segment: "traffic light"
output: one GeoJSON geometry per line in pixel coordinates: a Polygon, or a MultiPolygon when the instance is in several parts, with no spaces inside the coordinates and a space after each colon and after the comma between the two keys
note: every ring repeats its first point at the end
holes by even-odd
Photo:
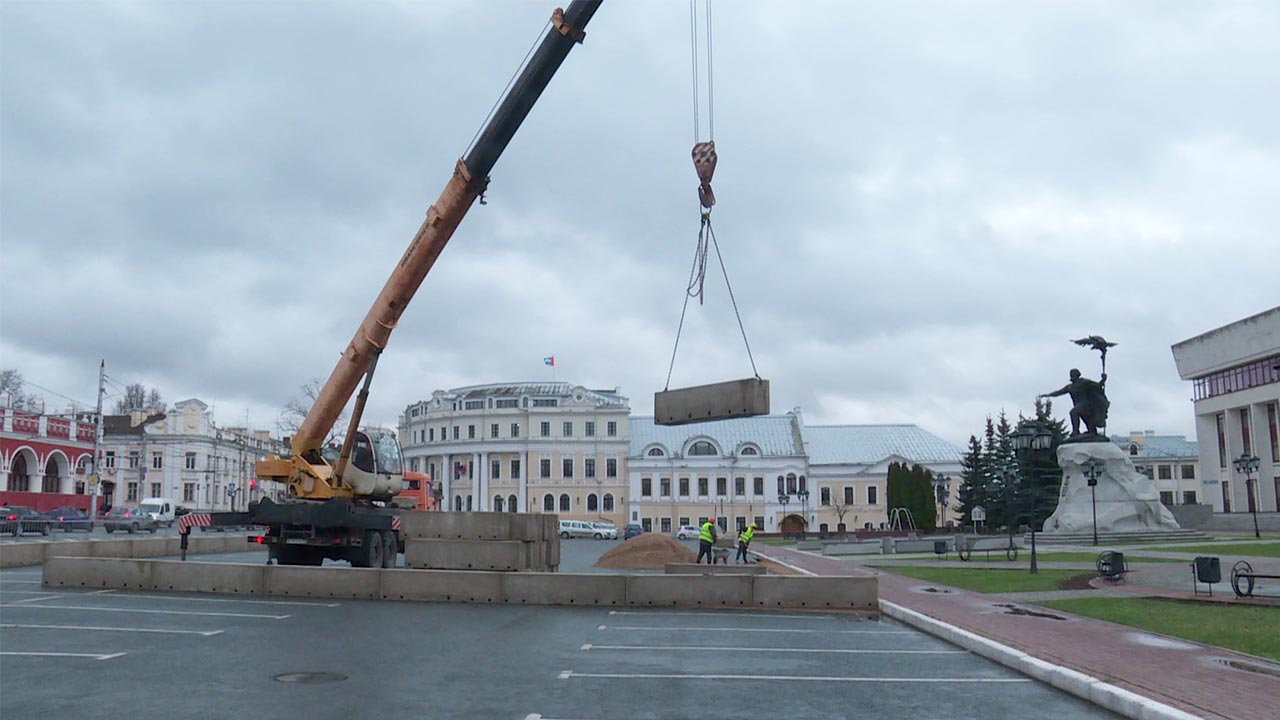
{"type": "Polygon", "coordinates": [[[251,479],[249,482],[249,486],[251,490],[256,488],[257,487],[257,483],[256,479],[251,479]]]}

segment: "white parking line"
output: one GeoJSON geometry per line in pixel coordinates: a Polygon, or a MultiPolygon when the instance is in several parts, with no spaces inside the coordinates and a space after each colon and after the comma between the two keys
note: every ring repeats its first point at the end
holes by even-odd
{"type": "Polygon", "coordinates": [[[611,610],[608,615],[667,616],[692,616],[696,617],[717,616],[767,618],[772,619],[820,619],[829,620],[836,619],[835,616],[814,614],[810,615],[781,615],[766,613],[734,612],[684,612],[662,611],[621,611],[611,610]]]}
{"type": "Polygon", "coordinates": [[[792,628],[749,628],[727,627],[692,627],[670,626],[617,626],[599,625],[596,630],[633,631],[644,631],[723,632],[794,633],[836,634],[910,635],[914,633],[902,631],[859,630],[839,630],[792,628]]]}
{"type": "MultiPolygon", "coordinates": [[[[139,594],[127,592],[118,596],[124,598],[134,598],[151,599],[171,601],[262,604],[325,607],[338,607],[342,603],[332,603],[297,601],[251,600],[220,598],[205,598],[162,595],[139,594]]],[[[97,592],[105,594],[110,593],[119,593],[114,588],[97,592]]]]}
{"type": "Polygon", "coordinates": [[[41,596],[19,600],[12,600],[12,604],[31,603],[45,600],[56,599],[62,595],[57,594],[39,594],[41,596]]]}
{"type": "Polygon", "coordinates": [[[108,632],[135,632],[165,634],[183,634],[198,635],[207,637],[223,633],[222,629],[209,631],[170,629],[136,628],[116,627],[82,626],[52,625],[21,624],[4,623],[0,624],[0,628],[15,628],[38,629],[99,631],[108,632]]]}
{"type": "Polygon", "coordinates": [[[122,652],[111,654],[75,653],[53,652],[30,652],[8,651],[0,651],[0,655],[7,656],[33,656],[56,657],[70,657],[89,658],[97,660],[107,660],[120,657],[127,654],[127,652],[122,652]]]}
{"type": "Polygon", "coordinates": [[[860,649],[816,649],[765,647],[696,646],[647,646],[583,644],[580,649],[584,651],[601,650],[628,651],[711,651],[793,653],[863,654],[882,654],[887,655],[910,654],[930,654],[934,655],[967,654],[966,650],[882,650],[860,649]]]}
{"type": "Polygon", "coordinates": [[[5,579],[0,580],[0,586],[11,584],[42,584],[41,580],[6,579],[5,579]]]}
{"type": "Polygon", "coordinates": [[[228,617],[257,618],[281,620],[291,617],[290,615],[278,615],[208,612],[162,610],[135,608],[113,608],[97,606],[66,606],[33,604],[29,605],[22,605],[11,603],[0,604],[0,608],[11,607],[30,609],[57,610],[76,610],[98,612],[124,612],[178,615],[228,617]]]}
{"type": "Polygon", "coordinates": [[[815,676],[760,675],[700,674],[596,673],[583,673],[567,670],[559,674],[559,679],[587,678],[606,679],[661,679],[684,680],[739,680],[776,682],[781,681],[867,683],[913,683],[917,684],[968,683],[1029,683],[1033,681],[1026,678],[931,678],[909,677],[861,677],[815,676]]]}

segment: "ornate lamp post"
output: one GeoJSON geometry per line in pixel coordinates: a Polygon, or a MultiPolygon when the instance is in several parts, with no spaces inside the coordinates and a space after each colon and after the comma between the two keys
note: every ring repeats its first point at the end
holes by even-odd
{"type": "Polygon", "coordinates": [[[1257,505],[1253,488],[1254,474],[1258,469],[1260,461],[1258,457],[1247,453],[1243,453],[1240,457],[1233,461],[1236,471],[1245,475],[1249,507],[1253,517],[1256,538],[1260,538],[1257,516],[1257,505]]]}
{"type": "MultiPolygon", "coordinates": [[[[783,507],[783,522],[786,518],[786,507],[790,500],[790,496],[784,492],[780,492],[777,497],[778,501],[783,507]]],[[[785,539],[785,533],[781,533],[781,527],[782,523],[780,521],[779,526],[779,531],[785,539]]]]}
{"type": "Polygon", "coordinates": [[[1096,492],[1097,480],[1102,474],[1104,463],[1097,458],[1093,458],[1084,463],[1083,471],[1091,491],[1091,500],[1093,523],[1093,545],[1098,546],[1098,535],[1096,509],[1096,492]]]}
{"type": "Polygon", "coordinates": [[[948,492],[951,481],[951,477],[945,474],[937,474],[932,479],[935,490],[936,501],[941,509],[938,525],[940,527],[946,527],[946,512],[948,505],[948,492]]]}
{"type": "Polygon", "coordinates": [[[803,489],[797,492],[797,497],[802,501],[802,516],[804,519],[804,527],[801,532],[802,538],[807,529],[809,521],[809,517],[807,514],[807,501],[810,495],[808,489],[803,489]]]}
{"type": "MultiPolygon", "coordinates": [[[[1040,421],[1025,420],[1019,423],[1017,430],[1010,435],[1015,452],[1038,452],[1048,449],[1052,443],[1052,434],[1040,421]]],[[[1027,477],[1031,500],[1031,551],[1030,574],[1038,574],[1036,546],[1036,516],[1038,508],[1038,495],[1035,475],[1027,477]]]]}

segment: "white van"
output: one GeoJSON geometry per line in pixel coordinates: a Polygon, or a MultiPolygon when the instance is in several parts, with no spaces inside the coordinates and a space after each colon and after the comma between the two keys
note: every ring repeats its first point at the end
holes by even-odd
{"type": "Polygon", "coordinates": [[[172,528],[176,518],[176,502],[171,499],[163,498],[145,498],[139,505],[139,511],[147,513],[158,523],[172,528]]]}

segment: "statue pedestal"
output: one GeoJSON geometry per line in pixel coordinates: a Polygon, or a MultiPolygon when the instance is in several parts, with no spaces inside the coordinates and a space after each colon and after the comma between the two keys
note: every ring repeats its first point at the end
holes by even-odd
{"type": "Polygon", "coordinates": [[[1049,535],[1092,533],[1094,529],[1092,491],[1096,492],[1097,532],[1102,533],[1142,533],[1179,531],[1180,527],[1169,510],[1160,501],[1153,480],[1138,472],[1122,449],[1110,442],[1077,442],[1060,444],[1056,458],[1064,474],[1057,509],[1044,523],[1043,532],[1049,535]],[[1084,463],[1094,459],[1101,461],[1104,467],[1095,487],[1091,489],[1084,471],[1084,463]]]}

